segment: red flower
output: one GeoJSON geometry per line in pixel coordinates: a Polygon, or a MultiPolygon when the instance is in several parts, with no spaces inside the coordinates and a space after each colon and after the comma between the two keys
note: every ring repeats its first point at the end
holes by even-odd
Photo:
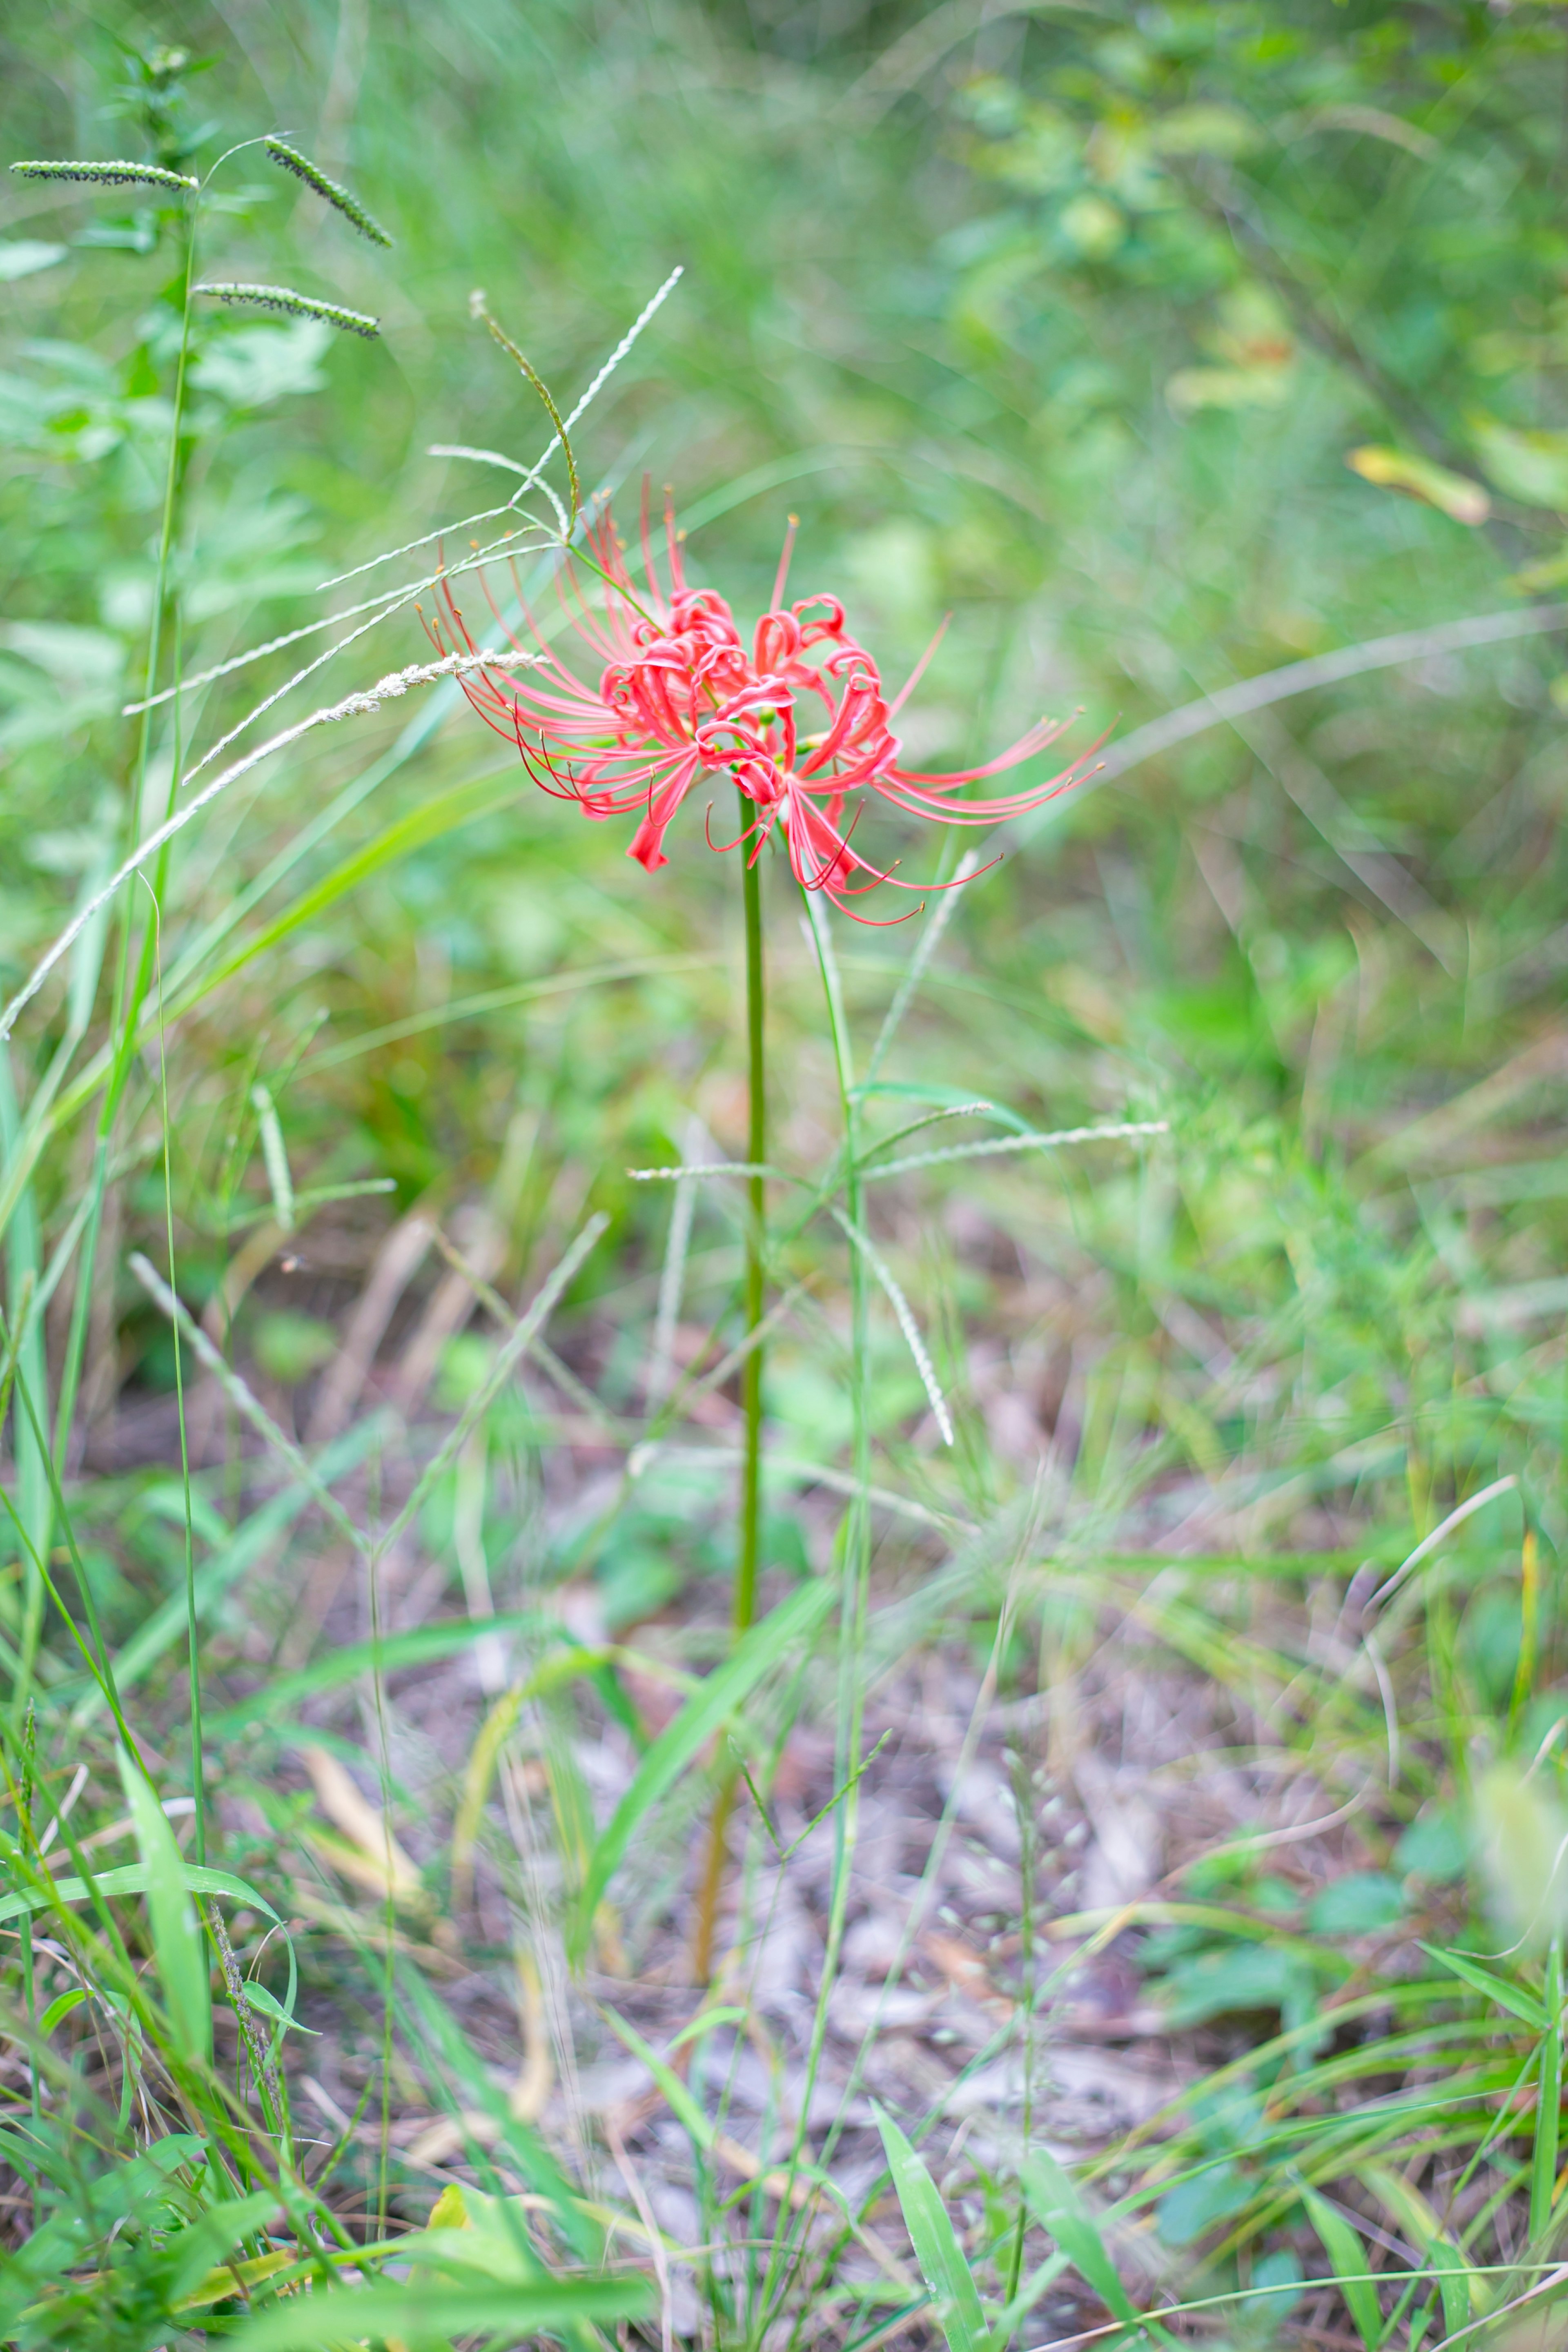
{"type": "MultiPolygon", "coordinates": [[[[641,527],[647,584],[633,585],[607,508],[586,534],[603,589],[597,610],[586,604],[576,572],[569,568],[561,601],[575,630],[605,664],[596,686],[588,686],[561,661],[529,615],[537,666],[521,677],[480,668],[461,676],[462,692],[490,726],[514,741],[537,782],[596,819],[639,814],[628,853],[650,872],[666,864],[665,835],[682,803],[699,783],[729,774],[756,812],[735,843],[756,859],[775,825],[782,827],[792,868],[801,884],[842,906],[885,882],[914,889],[861,856],[851,841],[864,801],[845,824],[846,800],[871,793],[905,812],[945,824],[990,824],[1043,803],[1081,779],[1082,760],[1042,782],[1001,798],[955,799],[964,787],[1017,766],[1058,738],[1062,726],[1044,719],[996,759],[973,769],[936,776],[904,769],[891,723],[931,653],[890,705],[874,659],[847,631],[843,604],[825,593],[782,606],[795,527],[787,536],[770,609],[757,621],[749,649],[722,595],[686,586],[672,511],[665,513],[668,591],[661,581],[649,541],[646,493],[641,527]]],[[[443,614],[428,628],[439,649],[477,650],[447,583],[442,583],[443,614]]]]}

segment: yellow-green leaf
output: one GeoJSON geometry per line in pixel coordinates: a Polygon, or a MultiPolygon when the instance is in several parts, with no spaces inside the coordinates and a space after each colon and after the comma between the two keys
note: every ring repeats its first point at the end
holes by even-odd
{"type": "Polygon", "coordinates": [[[1381,445],[1365,445],[1348,451],[1345,463],[1370,484],[1395,489],[1430,505],[1458,521],[1472,528],[1485,521],[1490,513],[1491,500],[1484,486],[1419,456],[1381,445]]]}

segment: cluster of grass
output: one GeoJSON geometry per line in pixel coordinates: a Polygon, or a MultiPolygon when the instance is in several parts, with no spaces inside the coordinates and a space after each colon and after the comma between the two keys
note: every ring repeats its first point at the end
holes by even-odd
{"type": "MultiPolygon", "coordinates": [[[[11,180],[0,378],[0,989],[7,1003],[82,916],[0,1050],[3,1767],[0,2341],[36,2344],[807,2343],[1122,2341],[1436,2347],[1552,2326],[1562,2228],[1563,1209],[1559,587],[1568,581],[1560,25],[1554,14],[1247,0],[1191,9],[377,7],[287,3],[233,29],[200,9],[8,25],[0,115],[8,159],[111,158],[118,176],[11,180]],[[262,739],[430,656],[412,604],[359,613],[489,522],[554,428],[469,310],[476,281],[568,410],[678,264],[685,272],[572,433],[585,490],[674,480],[694,572],[760,610],[792,509],[798,589],[834,588],[891,676],[953,614],[908,730],[917,765],[982,757],[1050,706],[1111,731],[1094,788],[1010,829],[1005,862],[897,931],[806,922],[780,859],[763,861],[773,1163],[759,1624],[728,1633],[750,1222],[742,1188],[632,1174],[747,1154],[738,861],[710,858],[693,818],[656,880],[469,723],[451,676],[391,690],[244,766],[262,739]],[[1060,2092],[1096,1987],[1122,1981],[1094,2046],[1159,2050],[1158,2096],[1096,2130],[1060,2092]],[[738,1786],[717,1967],[692,1980],[705,1822],[738,1786]],[[957,2073],[894,2029],[946,1972],[957,2073]],[[97,908],[126,853],[230,769],[233,782],[97,908]],[[1042,1134],[1122,1126],[1159,1131],[1040,1150],[1042,1134]]],[[[531,592],[554,567],[549,502],[519,543],[531,592]]]]}

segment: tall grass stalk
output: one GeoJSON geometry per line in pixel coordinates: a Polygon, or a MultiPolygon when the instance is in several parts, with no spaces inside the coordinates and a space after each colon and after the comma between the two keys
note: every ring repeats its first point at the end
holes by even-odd
{"type": "MultiPolygon", "coordinates": [[[[761,1528],[764,1350],[760,1335],[764,1318],[767,1248],[765,1178],[763,1171],[767,1150],[766,1016],[761,855],[742,852],[741,865],[744,924],[745,1021],[748,1087],[746,1220],[742,1306],[743,1358],[740,1376],[743,1431],[731,1625],[737,1639],[751,1627],[755,1615],[761,1528]]],[[[738,1782],[737,1769],[727,1762],[722,1765],[714,1801],[692,1941],[693,1980],[704,1985],[711,1975],[715,1930],[728,1847],[729,1824],[738,1782]]],[[[743,792],[736,791],[742,835],[753,823],[753,806],[743,792]]]]}

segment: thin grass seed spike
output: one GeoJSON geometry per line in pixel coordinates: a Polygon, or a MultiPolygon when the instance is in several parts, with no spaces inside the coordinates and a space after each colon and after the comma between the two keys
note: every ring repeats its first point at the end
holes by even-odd
{"type": "Polygon", "coordinates": [[[568,532],[574,527],[582,508],[580,486],[574,457],[567,431],[552,396],[533,366],[490,312],[484,291],[475,288],[469,298],[471,317],[484,323],[494,341],[510,356],[544,404],[564,455],[568,472],[571,505],[568,532]]]}
{"type": "Polygon", "coordinates": [[[287,288],[243,282],[203,282],[198,283],[192,291],[229,304],[265,308],[297,317],[318,320],[342,330],[370,340],[379,336],[379,320],[334,303],[305,296],[287,288]]]}
{"type": "Polygon", "coordinates": [[[275,136],[268,136],[261,142],[270,160],[299,177],[329,205],[343,215],[362,236],[386,248],[395,241],[353,194],[331,178],[312,161],[275,136]]]}
{"type": "Polygon", "coordinates": [[[198,179],[161,166],[121,160],[90,161],[37,159],[13,162],[8,170],[20,177],[33,180],[89,184],[109,186],[141,184],[196,192],[199,186],[198,179]]]}

